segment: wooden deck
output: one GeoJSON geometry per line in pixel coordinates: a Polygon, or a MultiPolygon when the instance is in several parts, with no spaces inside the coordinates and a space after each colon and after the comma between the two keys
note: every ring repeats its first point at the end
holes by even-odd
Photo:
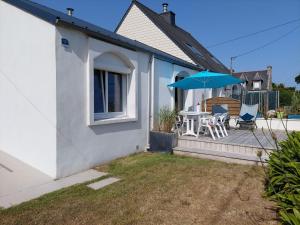
{"type": "MultiPolygon", "coordinates": [[[[258,152],[262,152],[262,159],[265,160],[268,158],[268,153],[277,149],[274,141],[268,131],[263,132],[260,130],[255,130],[254,132],[247,130],[240,130],[232,129],[228,131],[229,136],[215,140],[213,140],[210,136],[206,135],[201,135],[197,138],[189,136],[182,136],[178,138],[178,146],[174,149],[174,153],[216,159],[222,159],[226,161],[247,162],[254,162],[261,161],[257,155],[258,152]]],[[[277,137],[278,141],[284,140],[286,137],[286,133],[282,131],[274,131],[277,137]]]]}

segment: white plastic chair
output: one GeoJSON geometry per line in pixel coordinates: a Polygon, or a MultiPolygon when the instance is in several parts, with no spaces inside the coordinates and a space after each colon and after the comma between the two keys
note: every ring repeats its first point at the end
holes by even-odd
{"type": "Polygon", "coordinates": [[[186,117],[186,116],[181,117],[179,114],[176,118],[175,127],[176,130],[178,134],[178,136],[182,136],[183,132],[183,128],[186,127],[187,127],[187,123],[189,122],[186,117]]]}
{"type": "Polygon", "coordinates": [[[213,116],[216,117],[216,121],[215,126],[219,128],[219,130],[218,132],[218,129],[216,129],[217,134],[218,133],[220,130],[220,132],[223,138],[224,136],[225,138],[225,135],[223,131],[221,122],[221,118],[219,118],[223,115],[220,113],[218,113],[213,116]]]}
{"type": "Polygon", "coordinates": [[[175,128],[178,134],[178,136],[181,136],[183,131],[182,132],[183,125],[183,121],[182,121],[180,116],[179,115],[176,117],[175,128]]]}
{"type": "Polygon", "coordinates": [[[200,130],[201,128],[205,128],[205,133],[208,129],[214,141],[215,140],[216,140],[213,130],[213,127],[218,138],[220,138],[219,131],[218,133],[217,126],[216,128],[218,122],[216,117],[214,116],[213,116],[209,118],[201,118],[199,119],[199,123],[197,133],[197,137],[199,137],[200,130]]]}
{"type": "Polygon", "coordinates": [[[228,113],[224,113],[220,115],[219,118],[220,129],[224,128],[223,129],[223,130],[226,136],[228,136],[228,133],[226,129],[226,124],[225,126],[226,119],[228,115],[228,113]]]}

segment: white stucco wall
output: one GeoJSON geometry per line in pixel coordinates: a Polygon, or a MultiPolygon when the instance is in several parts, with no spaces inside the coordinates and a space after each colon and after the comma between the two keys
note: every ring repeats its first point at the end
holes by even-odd
{"type": "Polygon", "coordinates": [[[55,69],[55,27],[0,0],[0,149],[51,176],[56,178],[56,113],[55,90],[56,86],[55,69]]]}
{"type": "MultiPolygon", "coordinates": [[[[169,106],[170,108],[174,108],[175,102],[175,89],[167,87],[168,84],[175,82],[175,78],[178,74],[182,73],[186,73],[190,75],[198,72],[193,70],[164,61],[155,58],[154,63],[154,69],[153,74],[154,78],[153,81],[154,85],[153,102],[153,116],[154,118],[152,126],[154,129],[158,129],[158,114],[161,107],[165,106],[169,106]]],[[[186,111],[190,107],[196,106],[199,101],[201,102],[202,94],[202,90],[187,90],[186,93],[186,99],[184,107],[186,111]]]]}
{"type": "Polygon", "coordinates": [[[58,173],[59,177],[66,176],[119,157],[145,149],[147,142],[148,110],[148,78],[149,56],[143,53],[133,51],[116,46],[97,40],[92,40],[93,44],[89,45],[89,38],[82,33],[68,29],[69,28],[58,27],[56,39],[57,43],[57,113],[58,126],[60,133],[57,134],[58,146],[58,173]],[[98,50],[99,55],[103,52],[119,52],[128,57],[131,62],[135,67],[137,87],[135,95],[137,99],[137,121],[126,122],[101,125],[96,125],[88,126],[87,117],[89,109],[88,102],[88,96],[89,90],[88,78],[89,72],[88,57],[93,57],[98,50]],[[62,37],[69,39],[70,46],[67,50],[60,44],[62,37]]]}
{"type": "Polygon", "coordinates": [[[294,119],[280,119],[275,118],[271,119],[267,119],[269,120],[261,119],[257,119],[256,122],[257,126],[259,129],[263,128],[267,130],[270,128],[274,130],[282,130],[284,131],[286,129],[290,131],[300,131],[300,120],[294,119]]]}

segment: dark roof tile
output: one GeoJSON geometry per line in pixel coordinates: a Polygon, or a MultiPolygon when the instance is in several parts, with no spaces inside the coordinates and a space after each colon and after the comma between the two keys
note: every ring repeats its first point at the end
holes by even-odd
{"type": "Polygon", "coordinates": [[[268,85],[270,82],[271,77],[270,76],[268,72],[268,70],[258,70],[260,71],[255,71],[239,72],[233,73],[233,76],[247,81],[247,88],[248,90],[252,89],[252,85],[253,81],[257,81],[261,80],[262,82],[262,88],[263,90],[267,90],[268,89],[268,85]]]}
{"type": "Polygon", "coordinates": [[[192,35],[176,25],[172,25],[165,20],[164,17],[150,9],[136,0],[132,2],[154,23],[173,41],[197,64],[205,69],[208,69],[212,71],[217,72],[229,73],[229,69],[225,66],[215,57],[196,40],[192,35]]]}
{"type": "Polygon", "coordinates": [[[190,68],[195,70],[199,70],[200,68],[194,65],[176,57],[144,44],[134,40],[125,37],[108,30],[75,17],[39,4],[28,0],[3,0],[3,1],[31,14],[37,17],[54,25],[60,25],[60,24],[69,26],[74,29],[78,30],[92,37],[120,46],[133,50],[138,50],[151,53],[155,55],[155,57],[166,61],[190,68]]]}

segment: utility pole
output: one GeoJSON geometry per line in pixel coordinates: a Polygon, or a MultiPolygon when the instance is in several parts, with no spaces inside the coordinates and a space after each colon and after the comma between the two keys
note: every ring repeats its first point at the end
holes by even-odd
{"type": "Polygon", "coordinates": [[[232,76],[233,73],[233,61],[238,57],[231,57],[230,60],[230,72],[232,76]]]}
{"type": "MultiPolygon", "coordinates": [[[[234,57],[230,57],[230,74],[233,75],[233,62],[236,58],[236,56],[234,57]]],[[[233,93],[232,87],[234,86],[231,86],[231,96],[233,93]]]]}

